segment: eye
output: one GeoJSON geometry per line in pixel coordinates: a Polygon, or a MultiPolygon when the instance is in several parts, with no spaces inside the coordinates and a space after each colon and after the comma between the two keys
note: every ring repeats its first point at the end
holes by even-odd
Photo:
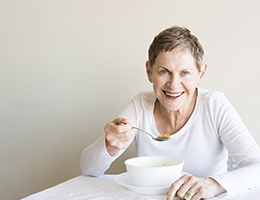
{"type": "Polygon", "coordinates": [[[168,71],[164,69],[159,72],[162,74],[168,74],[168,71]]]}
{"type": "Polygon", "coordinates": [[[187,75],[189,75],[189,72],[185,71],[183,71],[182,74],[186,76],[187,75]]]}

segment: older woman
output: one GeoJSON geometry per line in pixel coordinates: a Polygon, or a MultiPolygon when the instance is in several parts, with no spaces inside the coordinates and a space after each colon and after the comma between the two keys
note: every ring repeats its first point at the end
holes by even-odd
{"type": "Polygon", "coordinates": [[[155,37],[149,49],[149,59],[146,63],[146,68],[148,79],[153,85],[153,92],[142,92],[132,99],[120,114],[118,118],[109,123],[105,127],[105,134],[97,141],[85,149],[81,156],[81,167],[83,175],[97,176],[103,174],[114,160],[121,155],[126,148],[135,140],[138,156],[153,156],[166,155],[181,158],[185,162],[183,170],[192,175],[184,175],[172,184],[167,194],[167,199],[173,199],[174,195],[184,199],[190,199],[194,200],[211,197],[226,192],[231,192],[260,186],[260,149],[241,120],[239,116],[233,107],[221,92],[208,91],[199,87],[205,76],[207,65],[203,63],[204,51],[197,38],[186,28],[175,26],[163,31],[155,37]],[[133,126],[141,128],[151,133],[155,136],[170,134],[172,139],[161,143],[153,140],[148,136],[135,130],[133,126]],[[232,155],[239,168],[228,173],[226,163],[228,155],[232,155]]]}

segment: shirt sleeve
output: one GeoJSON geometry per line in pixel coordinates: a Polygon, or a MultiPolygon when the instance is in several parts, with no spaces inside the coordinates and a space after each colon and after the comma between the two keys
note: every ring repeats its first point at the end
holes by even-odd
{"type": "Polygon", "coordinates": [[[135,98],[131,99],[131,100],[125,107],[121,112],[119,115],[119,117],[127,118],[134,126],[136,126],[137,120],[137,116],[138,108],[136,106],[135,99],[139,98],[138,97],[137,95],[135,98]]]}
{"type": "Polygon", "coordinates": [[[83,150],[82,155],[81,153],[80,163],[81,171],[84,176],[98,176],[103,175],[105,171],[109,168],[113,161],[119,157],[124,151],[125,150],[121,150],[118,152],[112,158],[109,154],[106,149],[105,140],[105,134],[103,134],[98,140],[83,150]]]}
{"type": "MultiPolygon", "coordinates": [[[[81,155],[80,162],[81,171],[83,175],[88,176],[99,176],[104,174],[105,172],[110,166],[127,148],[119,151],[112,158],[107,151],[105,141],[105,134],[103,134],[98,140],[89,146],[84,149],[81,155]]],[[[119,117],[123,117],[129,119],[131,123],[135,124],[136,114],[136,108],[135,104],[133,100],[131,100],[119,115],[119,117]]]]}
{"type": "Polygon", "coordinates": [[[218,93],[216,97],[209,104],[212,108],[209,110],[214,110],[214,117],[212,117],[218,131],[220,138],[227,150],[230,156],[232,156],[235,162],[237,163],[238,169],[222,174],[216,175],[211,177],[213,178],[226,189],[228,193],[231,193],[244,190],[251,188],[260,187],[260,151],[259,147],[254,139],[242,121],[239,115],[234,108],[222,93],[218,93]]]}

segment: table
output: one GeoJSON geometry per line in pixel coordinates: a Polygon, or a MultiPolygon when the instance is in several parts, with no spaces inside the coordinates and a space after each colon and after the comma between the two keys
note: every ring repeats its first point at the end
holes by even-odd
{"type": "MultiPolygon", "coordinates": [[[[104,175],[97,178],[91,177],[86,177],[81,175],[81,176],[76,177],[55,186],[34,194],[22,199],[23,200],[68,200],[91,200],[95,199],[102,200],[155,200],[165,200],[167,195],[143,195],[132,192],[128,190],[116,182],[114,178],[118,175],[104,175]]],[[[227,195],[226,193],[210,199],[211,200],[247,200],[252,199],[256,200],[260,199],[260,188],[256,188],[245,192],[241,192],[237,194],[227,195]]],[[[175,200],[180,199],[176,197],[175,200]]]]}

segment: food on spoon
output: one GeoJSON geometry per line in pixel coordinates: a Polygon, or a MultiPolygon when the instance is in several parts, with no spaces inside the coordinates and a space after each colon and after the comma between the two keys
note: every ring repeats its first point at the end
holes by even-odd
{"type": "Polygon", "coordinates": [[[170,139],[170,135],[168,134],[164,134],[166,135],[160,135],[156,138],[158,139],[161,138],[165,138],[170,139]]]}

